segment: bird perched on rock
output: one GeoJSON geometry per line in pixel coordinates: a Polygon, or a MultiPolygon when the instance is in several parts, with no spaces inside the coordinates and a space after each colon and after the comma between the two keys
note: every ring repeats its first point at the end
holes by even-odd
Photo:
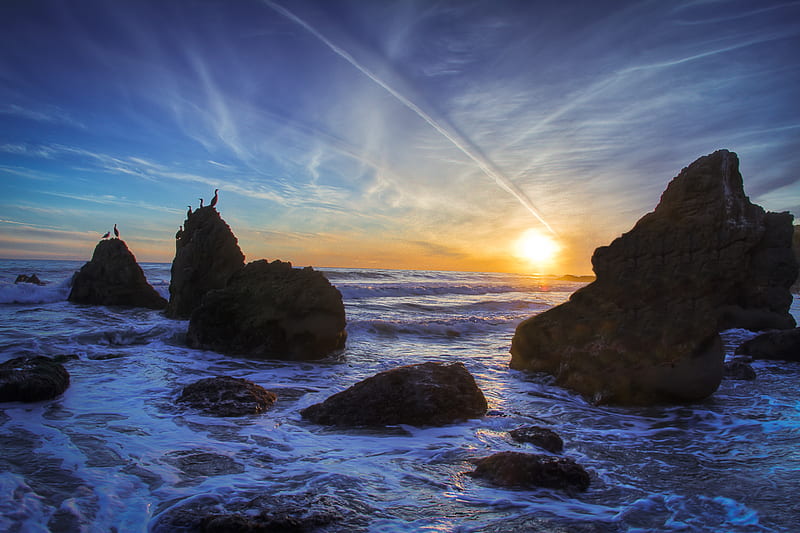
{"type": "Polygon", "coordinates": [[[187,219],[192,216],[192,208],[189,204],[187,214],[187,219]]]}
{"type": "Polygon", "coordinates": [[[179,230],[177,231],[175,236],[176,240],[180,239],[182,237],[183,233],[183,225],[179,226],[179,230]]]}
{"type": "Polygon", "coordinates": [[[200,202],[200,208],[203,208],[204,200],[203,198],[199,198],[200,202]]]}
{"type": "Polygon", "coordinates": [[[118,229],[117,228],[117,224],[114,224],[113,232],[116,238],[119,238],[120,233],[118,229]]]}
{"type": "Polygon", "coordinates": [[[102,240],[109,238],[110,234],[110,232],[106,232],[102,237],[101,239],[104,239],[102,240]]]}
{"type": "Polygon", "coordinates": [[[209,205],[211,207],[215,207],[218,201],[218,190],[220,189],[215,189],[214,195],[209,205]]]}

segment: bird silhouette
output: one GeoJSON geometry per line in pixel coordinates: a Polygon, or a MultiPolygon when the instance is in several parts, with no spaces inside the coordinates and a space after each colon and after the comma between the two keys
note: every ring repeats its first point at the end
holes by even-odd
{"type": "Polygon", "coordinates": [[[199,198],[200,202],[200,208],[203,208],[204,200],[203,198],[199,198]]]}
{"type": "Polygon", "coordinates": [[[209,205],[214,208],[218,201],[218,190],[220,189],[215,189],[214,195],[209,205]]]}
{"type": "Polygon", "coordinates": [[[187,219],[192,216],[192,208],[190,205],[188,206],[187,219]]]}
{"type": "Polygon", "coordinates": [[[116,224],[114,224],[113,232],[116,238],[119,238],[120,233],[118,229],[116,224]]]}
{"type": "Polygon", "coordinates": [[[183,231],[183,226],[181,225],[175,236],[176,240],[180,239],[182,237],[184,230],[183,231]]]}
{"type": "Polygon", "coordinates": [[[106,232],[102,237],[101,239],[105,239],[109,238],[110,234],[110,232],[106,232]]]}

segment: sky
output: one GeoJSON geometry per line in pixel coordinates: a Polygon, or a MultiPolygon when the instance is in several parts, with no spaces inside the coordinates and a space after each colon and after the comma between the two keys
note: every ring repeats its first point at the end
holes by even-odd
{"type": "Polygon", "coordinates": [[[695,159],[724,147],[739,154],[746,194],[765,209],[800,214],[800,1],[682,1],[334,0],[153,0],[77,1],[4,0],[0,8],[0,258],[89,259],[100,236],[116,224],[138,261],[172,261],[175,235],[188,210],[220,189],[218,209],[235,234],[247,259],[289,260],[296,266],[386,268],[591,275],[591,252],[627,231],[656,205],[668,182],[695,159]],[[553,249],[550,258],[534,252],[553,249]]]}

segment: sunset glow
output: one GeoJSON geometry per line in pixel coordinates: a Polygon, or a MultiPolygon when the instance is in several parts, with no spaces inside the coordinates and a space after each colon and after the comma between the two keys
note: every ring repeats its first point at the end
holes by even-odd
{"type": "Polygon", "coordinates": [[[536,229],[531,229],[524,232],[516,242],[516,252],[519,257],[525,260],[535,267],[542,268],[549,268],[553,267],[561,247],[554,237],[536,229]]]}

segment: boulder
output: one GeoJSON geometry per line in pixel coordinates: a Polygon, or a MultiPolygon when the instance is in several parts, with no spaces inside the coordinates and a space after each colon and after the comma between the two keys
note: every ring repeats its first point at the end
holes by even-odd
{"type": "Polygon", "coordinates": [[[200,307],[192,314],[187,334],[187,343],[192,347],[209,349],[228,354],[252,357],[294,360],[306,360],[323,358],[344,347],[346,336],[345,310],[340,292],[319,272],[310,267],[297,269],[287,262],[253,261],[231,276],[225,288],[207,293],[200,307]]]}
{"type": "Polygon", "coordinates": [[[737,358],[733,360],[724,362],[724,376],[726,379],[737,380],[754,380],[757,378],[757,374],[749,362],[737,358]]]}
{"type": "Polygon", "coordinates": [[[185,387],[178,399],[179,402],[190,406],[212,416],[226,417],[241,416],[261,413],[273,405],[277,398],[275,394],[246,379],[223,376],[219,376],[200,380],[185,387]]]}
{"type": "Polygon", "coordinates": [[[736,154],[723,149],[695,161],[670,182],[655,210],[641,218],[631,231],[595,251],[592,260],[597,280],[575,292],[567,302],[520,323],[512,340],[510,367],[517,369],[550,373],[556,377],[556,383],[582,393],[598,403],[637,404],[693,402],[704,398],[715,392],[723,376],[723,348],[718,332],[726,328],[793,327],[788,290],[798,270],[791,249],[791,214],[766,213],[745,196],[736,154]]]}
{"type": "Polygon", "coordinates": [[[92,258],[74,275],[68,300],[73,303],[99,305],[113,305],[162,309],[166,306],[167,302],[147,281],[141,268],[123,240],[119,239],[100,240],[95,249],[92,258]]]}
{"type": "Polygon", "coordinates": [[[559,435],[553,431],[549,429],[536,426],[527,426],[514,429],[509,432],[509,435],[518,442],[526,443],[530,443],[553,453],[560,453],[563,449],[563,442],[559,435]]]}
{"type": "Polygon", "coordinates": [[[244,267],[244,256],[239,247],[237,239],[215,208],[208,206],[194,211],[184,222],[184,230],[176,236],[176,254],[171,267],[171,279],[169,288],[170,298],[165,314],[170,318],[188,319],[194,310],[200,306],[203,297],[208,291],[225,287],[230,276],[244,267]]]}
{"type": "Polygon", "coordinates": [[[307,407],[301,411],[301,416],[317,424],[340,426],[380,426],[404,424],[419,426],[440,426],[471,418],[483,417],[487,410],[487,401],[472,376],[461,362],[448,364],[428,362],[420,364],[404,366],[379,373],[360,382],[343,391],[331,396],[323,402],[307,407]]]}
{"type": "Polygon", "coordinates": [[[37,285],[42,286],[47,284],[41,281],[35,273],[30,275],[22,274],[18,275],[14,282],[15,284],[22,283],[28,283],[37,285]]]}
{"type": "Polygon", "coordinates": [[[772,331],[764,333],[745,342],[735,349],[735,353],[748,355],[755,359],[760,359],[794,361],[800,361],[800,328],[794,328],[794,329],[782,331],[772,331]]]}
{"type": "Polygon", "coordinates": [[[0,402],[34,402],[52,399],[60,395],[68,388],[70,380],[69,374],[63,365],[47,357],[41,356],[19,357],[0,364],[0,402]]]}
{"type": "Polygon", "coordinates": [[[476,467],[474,471],[469,473],[471,476],[484,479],[498,486],[524,489],[537,487],[559,489],[569,491],[584,491],[590,486],[590,477],[584,468],[571,459],[519,452],[499,452],[485,458],[474,460],[476,467]]]}

